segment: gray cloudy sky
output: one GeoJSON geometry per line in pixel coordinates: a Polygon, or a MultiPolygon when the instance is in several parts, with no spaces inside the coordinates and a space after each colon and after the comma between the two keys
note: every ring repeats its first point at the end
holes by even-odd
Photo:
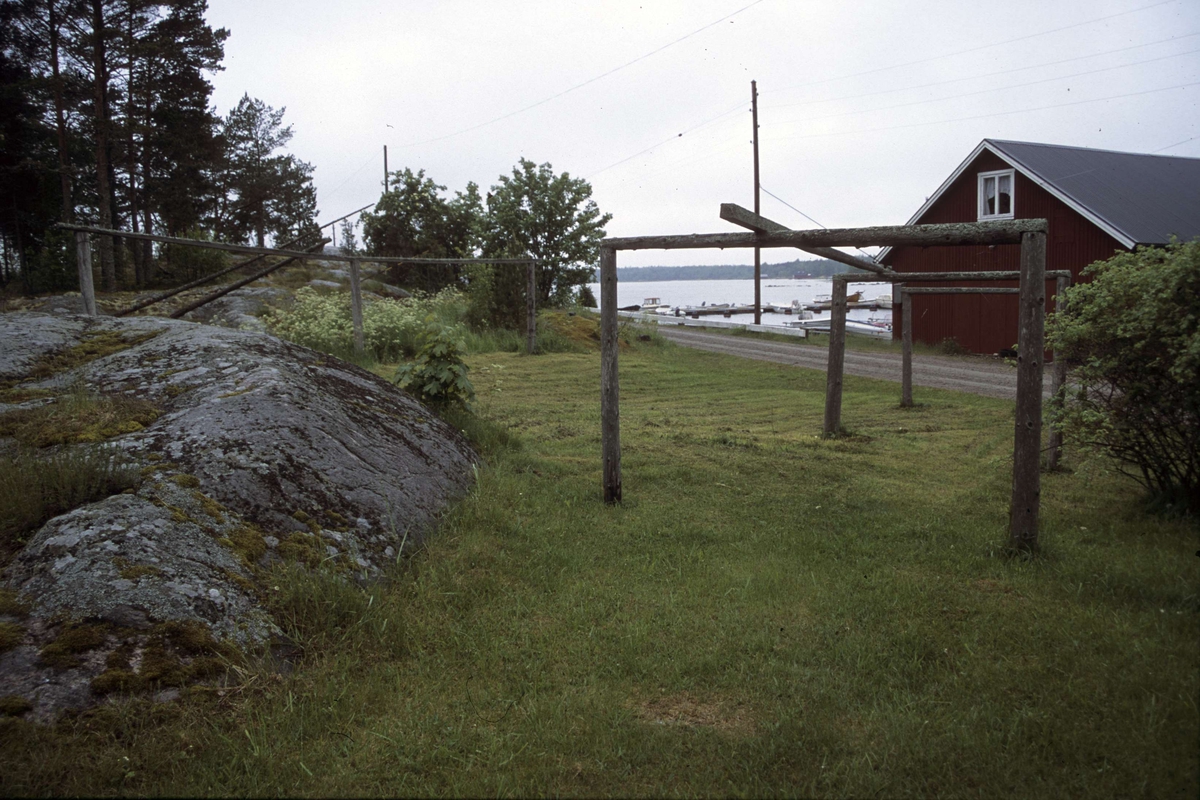
{"type": "MultiPolygon", "coordinates": [[[[997,0],[839,2],[835,0],[695,0],[631,2],[384,0],[210,0],[209,22],[230,29],[224,71],[215,76],[214,104],[225,114],[245,91],[286,112],[295,130],[291,151],[314,165],[322,222],[379,199],[383,145],[388,145],[390,167],[419,169],[454,192],[473,179],[485,190],[522,157],[589,179],[601,210],[614,214],[607,233],[616,236],[733,230],[716,216],[720,202],[753,203],[749,80],[759,85],[761,179],[763,188],[828,227],[903,223],[984,137],[1200,157],[1200,3],[1195,0],[997,0]]],[[[750,263],[749,250],[623,253],[622,264],[750,263]]],[[[794,210],[764,192],[762,213],[794,228],[815,227],[794,210]]],[[[793,257],[790,251],[764,254],[766,261],[793,257]]]]}

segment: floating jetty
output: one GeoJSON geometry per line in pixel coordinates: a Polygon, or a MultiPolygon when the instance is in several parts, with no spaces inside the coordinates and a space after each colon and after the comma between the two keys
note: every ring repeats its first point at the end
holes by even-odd
{"type": "MultiPolygon", "coordinates": [[[[753,304],[720,304],[716,305],[692,306],[673,309],[671,313],[674,316],[685,316],[693,318],[698,318],[702,316],[719,316],[729,317],[735,314],[753,314],[755,310],[753,304]]],[[[803,310],[796,305],[786,305],[765,304],[761,305],[761,313],[775,313],[791,315],[803,310]]]]}
{"type": "MultiPolygon", "coordinates": [[[[847,319],[845,324],[847,333],[868,336],[874,338],[889,340],[893,338],[892,329],[865,322],[847,319]]],[[[811,332],[828,333],[830,329],[830,319],[820,319],[818,320],[799,320],[787,323],[789,326],[811,332]]]]}
{"type": "MultiPolygon", "coordinates": [[[[847,296],[847,309],[890,310],[893,306],[891,296],[885,294],[869,300],[862,299],[861,292],[847,296]]],[[[814,302],[802,305],[805,310],[814,311],[829,311],[832,307],[832,298],[818,297],[814,302]]]]}

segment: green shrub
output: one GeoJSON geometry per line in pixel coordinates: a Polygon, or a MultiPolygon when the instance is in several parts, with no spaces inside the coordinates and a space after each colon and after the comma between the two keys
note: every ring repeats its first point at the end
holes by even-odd
{"type": "Polygon", "coordinates": [[[956,337],[946,337],[939,342],[936,347],[937,352],[944,355],[956,356],[959,355],[966,355],[971,352],[957,341],[956,337]]]}
{"type": "Polygon", "coordinates": [[[396,372],[395,383],[424,403],[437,406],[460,405],[468,408],[474,397],[474,389],[468,377],[468,368],[461,357],[464,350],[464,343],[455,330],[442,325],[430,317],[423,335],[420,351],[415,361],[400,366],[396,372]]]}
{"type": "Polygon", "coordinates": [[[591,288],[588,284],[583,284],[578,289],[576,297],[576,304],[581,307],[589,309],[599,309],[599,304],[591,288]]]}
{"type": "MultiPolygon", "coordinates": [[[[364,298],[363,313],[364,338],[367,350],[379,361],[393,361],[416,355],[426,316],[432,316],[443,324],[456,324],[465,313],[464,299],[456,290],[445,290],[437,294],[402,299],[364,298]]],[[[290,310],[270,310],[264,319],[272,333],[301,345],[342,357],[353,351],[353,329],[350,297],[348,293],[321,295],[309,286],[297,290],[294,306],[290,310]]]]}
{"type": "Polygon", "coordinates": [[[1122,253],[1086,268],[1093,281],[1070,288],[1066,294],[1067,310],[1049,319],[1049,342],[1073,366],[1072,380],[1080,389],[1053,400],[1050,414],[1068,437],[1111,453],[1123,466],[1125,472],[1145,486],[1156,504],[1200,514],[1200,244],[1199,240],[1186,244],[1175,243],[1165,248],[1142,248],[1133,253],[1122,253]]]}

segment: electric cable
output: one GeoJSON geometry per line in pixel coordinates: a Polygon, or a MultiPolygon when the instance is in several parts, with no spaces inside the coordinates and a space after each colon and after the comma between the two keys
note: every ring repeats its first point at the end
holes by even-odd
{"type": "Polygon", "coordinates": [[[520,114],[550,102],[578,89],[591,84],[655,55],[747,10],[764,1],[762,0],[752,0],[754,1],[719,19],[621,65],[529,105],[478,124],[444,135],[400,145],[398,147],[411,147],[441,141],[485,127],[520,114]]]}
{"type": "Polygon", "coordinates": [[[780,137],[777,141],[817,138],[827,136],[843,136],[887,131],[944,124],[1047,110],[1139,96],[1177,89],[1184,89],[1199,85],[1199,82],[1188,83],[1148,90],[1066,103],[1057,103],[1050,105],[955,118],[848,131],[837,131],[780,137]]]}
{"type": "Polygon", "coordinates": [[[1147,64],[1200,52],[1200,49],[1188,51],[1127,64],[1108,67],[1001,87],[996,87],[938,98],[908,102],[881,107],[855,110],[802,119],[770,123],[759,127],[775,127],[793,125],[867,113],[872,113],[975,96],[1017,88],[1021,88],[1090,75],[1147,64]]]}
{"type": "Polygon", "coordinates": [[[1049,30],[944,54],[886,66],[840,76],[801,83],[774,89],[775,93],[802,87],[816,85],[883,72],[974,52],[1052,34],[1143,11],[1170,3],[1178,2],[1180,0],[1162,0],[1149,5],[1049,30]]]}
{"type": "Polygon", "coordinates": [[[695,131],[728,116],[733,113],[744,109],[747,104],[741,101],[734,107],[670,137],[596,171],[588,175],[585,179],[590,181],[593,177],[664,145],[670,142],[675,141],[687,134],[695,131]]]}
{"type": "MultiPolygon", "coordinates": [[[[777,195],[762,187],[760,182],[759,187],[761,191],[768,195],[802,216],[822,229],[827,229],[827,227],[777,195]]],[[[864,256],[874,262],[875,260],[874,256],[855,246],[855,249],[864,256]]]]}

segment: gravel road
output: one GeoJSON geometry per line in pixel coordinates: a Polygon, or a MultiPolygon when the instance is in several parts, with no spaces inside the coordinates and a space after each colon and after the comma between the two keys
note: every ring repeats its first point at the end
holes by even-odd
{"type": "MultiPolygon", "coordinates": [[[[1016,370],[1002,360],[986,357],[913,355],[913,384],[919,386],[953,390],[1006,399],[1016,399],[1016,370]]],[[[666,338],[682,345],[708,351],[785,364],[825,371],[827,363],[827,349],[820,346],[797,343],[769,341],[704,332],[660,325],[657,331],[666,338]]],[[[865,352],[847,349],[845,355],[846,374],[901,382],[901,354],[865,352]]],[[[1049,398],[1049,379],[1044,384],[1044,395],[1049,398]]]]}

